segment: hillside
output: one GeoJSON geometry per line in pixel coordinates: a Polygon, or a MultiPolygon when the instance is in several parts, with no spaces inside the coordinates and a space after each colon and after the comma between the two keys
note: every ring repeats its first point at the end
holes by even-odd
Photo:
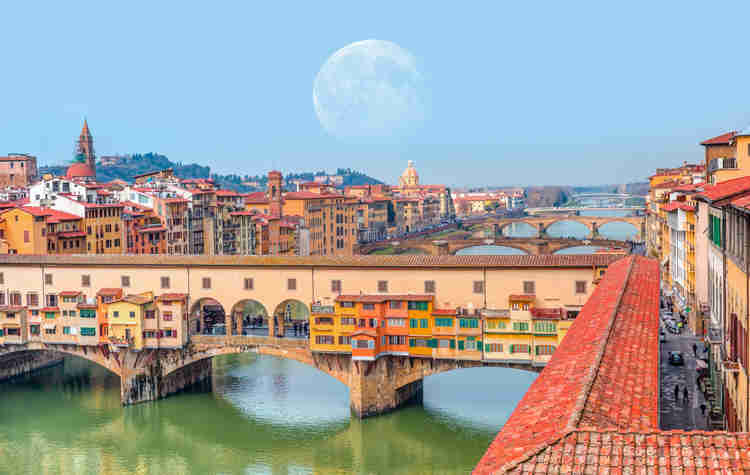
{"type": "MultiPolygon", "coordinates": [[[[97,162],[97,181],[106,182],[116,179],[132,182],[134,176],[173,167],[176,176],[183,179],[196,178],[212,178],[218,186],[240,192],[248,192],[264,188],[268,177],[231,174],[211,174],[210,167],[193,164],[186,165],[179,162],[173,162],[163,155],[149,152],[144,154],[135,154],[116,157],[107,157],[107,163],[97,162]],[[257,187],[246,183],[258,183],[257,187]]],[[[334,175],[340,175],[343,179],[342,186],[374,184],[381,184],[382,182],[355,170],[339,168],[334,175]]],[[[285,178],[312,181],[317,176],[328,175],[323,171],[314,172],[288,173],[285,178]]],[[[58,176],[64,176],[68,165],[40,167],[40,174],[49,173],[58,176]]]]}

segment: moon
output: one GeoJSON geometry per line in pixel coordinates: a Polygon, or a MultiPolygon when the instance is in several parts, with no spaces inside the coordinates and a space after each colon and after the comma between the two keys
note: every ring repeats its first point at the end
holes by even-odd
{"type": "Polygon", "coordinates": [[[423,123],[426,114],[424,77],[417,69],[417,63],[413,55],[393,42],[373,39],[352,43],[337,51],[327,59],[316,76],[313,87],[313,102],[316,114],[323,128],[330,134],[341,139],[380,138],[401,136],[412,133],[423,123]]]}

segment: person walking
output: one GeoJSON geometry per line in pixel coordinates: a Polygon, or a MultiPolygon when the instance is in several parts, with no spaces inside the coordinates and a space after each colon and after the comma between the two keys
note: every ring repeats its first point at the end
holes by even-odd
{"type": "Polygon", "coordinates": [[[697,358],[697,344],[695,343],[693,343],[692,347],[694,355],[694,358],[697,358]]]}
{"type": "Polygon", "coordinates": [[[689,393],[686,385],[683,390],[683,402],[687,404],[689,400],[689,393]]]}
{"type": "Polygon", "coordinates": [[[706,408],[706,404],[704,403],[703,402],[700,406],[700,408],[702,416],[705,416],[706,408]]]}
{"type": "Polygon", "coordinates": [[[675,401],[678,402],[679,402],[679,385],[675,385],[674,393],[675,397],[675,401]]]}

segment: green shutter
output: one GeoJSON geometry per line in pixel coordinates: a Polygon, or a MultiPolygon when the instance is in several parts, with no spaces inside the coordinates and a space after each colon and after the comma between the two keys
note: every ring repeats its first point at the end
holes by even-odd
{"type": "Polygon", "coordinates": [[[437,339],[434,338],[430,340],[432,346],[430,347],[435,348],[439,347],[438,346],[438,342],[437,339]]]}
{"type": "Polygon", "coordinates": [[[455,349],[455,340],[451,339],[450,342],[450,347],[451,349],[455,349]]]}
{"type": "Polygon", "coordinates": [[[490,352],[490,344],[485,343],[485,352],[490,352]]]}
{"type": "Polygon", "coordinates": [[[476,347],[478,351],[482,351],[482,342],[481,340],[477,340],[476,343],[477,346],[476,347]]]}
{"type": "Polygon", "coordinates": [[[415,340],[414,338],[410,338],[409,341],[409,346],[411,347],[415,347],[415,340]]]}
{"type": "Polygon", "coordinates": [[[464,340],[459,340],[458,345],[458,349],[460,350],[464,350],[465,345],[464,344],[464,340]]]}

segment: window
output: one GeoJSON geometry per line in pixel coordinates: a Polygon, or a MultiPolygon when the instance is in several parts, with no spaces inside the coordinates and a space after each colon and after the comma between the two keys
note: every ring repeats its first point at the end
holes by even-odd
{"type": "Polygon", "coordinates": [[[355,319],[351,317],[342,317],[341,320],[341,325],[355,325],[355,319]]]}
{"type": "Polygon", "coordinates": [[[290,290],[296,290],[297,287],[295,278],[291,278],[287,280],[287,289],[290,290]]]}
{"type": "Polygon", "coordinates": [[[485,343],[485,351],[488,352],[493,352],[498,353],[503,352],[503,344],[493,343],[485,343]]]}
{"type": "Polygon", "coordinates": [[[58,298],[56,294],[47,294],[46,299],[46,306],[51,307],[56,307],[58,303],[58,298]]]}
{"type": "Polygon", "coordinates": [[[92,309],[82,309],[79,314],[80,318],[95,318],[96,316],[96,311],[92,309]]]}
{"type": "Polygon", "coordinates": [[[338,339],[338,344],[341,345],[351,345],[351,337],[349,336],[339,336],[338,339]]]}
{"type": "Polygon", "coordinates": [[[410,328],[419,328],[419,319],[410,319],[410,328]]]}
{"type": "Polygon", "coordinates": [[[69,335],[71,334],[71,330],[70,327],[66,326],[64,326],[63,329],[63,334],[65,335],[69,335]]]}
{"type": "Polygon", "coordinates": [[[113,317],[117,318],[118,316],[119,318],[119,311],[113,311],[113,317]]]}
{"type": "Polygon", "coordinates": [[[36,336],[40,335],[40,325],[36,324],[30,326],[30,331],[31,335],[36,335],[36,336]]]}
{"type": "Polygon", "coordinates": [[[342,288],[342,284],[341,280],[331,280],[331,292],[335,292],[340,293],[342,288]]]}
{"type": "Polygon", "coordinates": [[[528,331],[528,322],[513,322],[513,330],[516,331],[528,331]]]}
{"type": "Polygon", "coordinates": [[[30,233],[28,230],[24,230],[24,243],[29,243],[30,241],[30,233]]]}
{"type": "Polygon", "coordinates": [[[170,277],[166,276],[162,276],[160,280],[161,280],[161,288],[164,289],[169,289],[170,287],[170,277]]]}
{"type": "Polygon", "coordinates": [[[69,317],[75,317],[76,315],[76,311],[74,310],[70,310],[69,313],[69,317]]]}
{"type": "Polygon", "coordinates": [[[333,345],[334,343],[334,337],[331,335],[317,335],[315,338],[315,343],[321,345],[333,345]]]}
{"type": "MultiPolygon", "coordinates": [[[[474,351],[478,350],[478,342],[474,340],[466,340],[464,345],[464,349],[470,351],[474,351]]],[[[479,344],[479,349],[481,349],[481,344],[479,344]]]]}
{"type": "Polygon", "coordinates": [[[56,327],[51,327],[53,328],[46,328],[45,330],[45,334],[48,335],[55,335],[56,333],[56,327]]]}
{"type": "Polygon", "coordinates": [[[379,292],[383,293],[388,292],[388,281],[378,281],[377,286],[378,292],[379,292]]]}
{"type": "Polygon", "coordinates": [[[402,318],[390,318],[386,320],[388,328],[389,327],[404,327],[406,323],[406,319],[402,318]]]}
{"type": "Polygon", "coordinates": [[[39,305],[39,295],[36,293],[27,293],[26,298],[27,306],[31,307],[35,307],[39,305]]]}
{"type": "Polygon", "coordinates": [[[537,345],[535,349],[536,355],[552,355],[554,352],[556,348],[554,345],[537,345]]]}
{"type": "Polygon", "coordinates": [[[531,345],[525,344],[517,344],[513,345],[510,345],[509,350],[511,354],[516,353],[524,353],[529,354],[531,351],[531,345]]]}
{"type": "Polygon", "coordinates": [[[162,320],[167,321],[173,321],[173,312],[171,311],[165,311],[161,313],[162,319],[162,320]]]}
{"type": "Polygon", "coordinates": [[[470,318],[469,319],[465,318],[461,318],[459,324],[460,322],[460,328],[478,328],[478,319],[470,318]]]}
{"type": "Polygon", "coordinates": [[[420,319],[420,328],[425,329],[425,328],[429,328],[429,323],[428,319],[420,319]]]}
{"type": "Polygon", "coordinates": [[[433,280],[429,280],[424,282],[424,289],[425,293],[435,293],[435,287],[436,289],[435,281],[433,280]]]}
{"type": "Polygon", "coordinates": [[[0,285],[4,285],[4,273],[2,272],[0,272],[0,285]]]}
{"type": "Polygon", "coordinates": [[[406,336],[404,335],[392,335],[387,337],[387,344],[392,345],[406,345],[406,336]]]}
{"type": "Polygon", "coordinates": [[[524,281],[523,284],[523,293],[526,294],[535,294],[535,282],[533,281],[524,281]]]}
{"type": "Polygon", "coordinates": [[[22,304],[22,296],[20,292],[12,292],[10,295],[10,305],[15,306],[21,306],[22,304]]]}
{"type": "Polygon", "coordinates": [[[211,287],[211,278],[207,277],[203,277],[202,280],[202,288],[205,289],[210,289],[211,287]]]}
{"type": "Polygon", "coordinates": [[[534,333],[556,333],[556,322],[540,321],[534,321],[534,333]]]}
{"type": "Polygon", "coordinates": [[[0,292],[0,305],[5,305],[5,293],[1,291],[0,292]]]}
{"type": "Polygon", "coordinates": [[[486,324],[487,325],[487,329],[505,329],[506,327],[506,323],[502,321],[494,320],[488,320],[486,324]]]}
{"type": "Polygon", "coordinates": [[[358,349],[373,349],[374,347],[374,341],[370,340],[354,340],[352,343],[353,348],[358,349]]]}
{"type": "Polygon", "coordinates": [[[339,305],[343,308],[354,308],[354,302],[340,302],[339,305]]]}
{"type": "Polygon", "coordinates": [[[84,287],[90,287],[91,284],[90,275],[82,275],[81,278],[81,286],[84,287]]]}
{"type": "Polygon", "coordinates": [[[409,341],[409,346],[412,347],[429,347],[430,345],[430,340],[422,338],[410,338],[409,341]]]}
{"type": "Polygon", "coordinates": [[[121,286],[124,287],[130,287],[130,277],[128,276],[123,276],[125,275],[121,276],[121,286]]]}
{"type": "Polygon", "coordinates": [[[335,322],[333,322],[333,318],[329,317],[317,317],[315,318],[315,322],[316,324],[327,325],[331,325],[335,322]]]}
{"type": "Polygon", "coordinates": [[[369,319],[369,324],[370,328],[377,328],[378,326],[378,320],[374,319],[369,319]]]}
{"type": "Polygon", "coordinates": [[[438,342],[438,348],[443,348],[445,349],[450,348],[454,348],[455,346],[455,341],[451,339],[439,339],[438,342]]]}
{"type": "Polygon", "coordinates": [[[144,318],[149,319],[154,319],[155,317],[155,310],[146,310],[144,316],[144,318]]]}
{"type": "Polygon", "coordinates": [[[45,274],[45,284],[48,285],[53,285],[53,278],[52,274],[45,274]]]}
{"type": "Polygon", "coordinates": [[[135,318],[135,316],[136,316],[134,311],[130,311],[129,314],[130,318],[135,318]]]}
{"type": "Polygon", "coordinates": [[[453,319],[451,318],[435,318],[435,326],[438,327],[453,327],[453,319]]]}
{"type": "Polygon", "coordinates": [[[577,294],[581,294],[586,293],[586,281],[576,281],[575,284],[575,291],[577,294]]]}
{"type": "Polygon", "coordinates": [[[411,310],[420,310],[424,311],[428,310],[428,302],[424,301],[409,301],[408,304],[408,309],[411,310]]]}
{"type": "Polygon", "coordinates": [[[253,290],[254,286],[254,282],[253,278],[245,278],[244,281],[244,289],[247,290],[253,290]]]}
{"type": "Polygon", "coordinates": [[[402,305],[402,302],[400,301],[390,301],[389,303],[389,307],[392,309],[400,309],[402,305]]]}
{"type": "Polygon", "coordinates": [[[477,294],[482,294],[484,291],[484,282],[482,281],[474,281],[473,284],[473,292],[477,294]]]}

